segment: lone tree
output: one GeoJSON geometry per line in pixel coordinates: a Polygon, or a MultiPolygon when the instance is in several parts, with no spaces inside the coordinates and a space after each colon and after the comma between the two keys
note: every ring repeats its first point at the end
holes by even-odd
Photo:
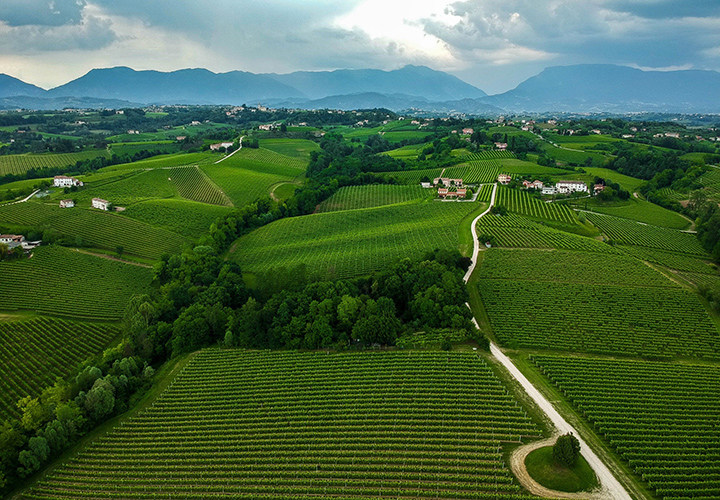
{"type": "Polygon", "coordinates": [[[575,465],[580,451],[580,444],[577,438],[571,433],[559,436],[553,448],[553,460],[560,465],[567,467],[571,467],[575,465]]]}

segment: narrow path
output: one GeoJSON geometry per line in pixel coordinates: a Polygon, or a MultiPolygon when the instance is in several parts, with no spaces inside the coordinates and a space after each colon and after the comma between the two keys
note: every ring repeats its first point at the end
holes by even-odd
{"type": "Polygon", "coordinates": [[[120,262],[124,264],[132,265],[145,268],[152,269],[152,266],[150,265],[130,261],[122,259],[118,257],[106,254],[100,253],[91,252],[89,251],[76,248],[76,252],[84,254],[115,261],[120,262]]]}
{"type": "Polygon", "coordinates": [[[214,163],[215,164],[217,164],[223,161],[232,156],[236,153],[242,149],[242,141],[245,136],[241,136],[239,140],[239,144],[238,149],[227,155],[214,163]]]}
{"type": "Polygon", "coordinates": [[[478,221],[492,209],[495,202],[497,190],[497,183],[494,184],[489,207],[472,221],[471,226],[471,230],[473,242],[473,247],[472,262],[463,279],[467,284],[467,282],[474,271],[476,267],[479,254],[479,248],[480,244],[478,240],[478,236],[476,226],[478,221]]]}
{"type": "Polygon", "coordinates": [[[13,202],[7,203],[7,205],[13,205],[15,204],[27,202],[30,199],[41,190],[39,189],[36,190],[32,192],[32,193],[23,199],[22,200],[18,200],[13,202]]]}
{"type": "MultiPolygon", "coordinates": [[[[578,432],[559,414],[552,405],[532,384],[503,352],[498,347],[495,343],[490,342],[491,353],[495,359],[501,363],[509,373],[522,387],[527,394],[554,425],[556,429],[556,434],[573,433],[580,442],[582,455],[594,470],[601,486],[600,491],[586,496],[571,498],[583,498],[625,500],[633,500],[621,483],[614,477],[610,470],[580,436],[578,432]]],[[[466,284],[476,268],[480,245],[477,233],[476,225],[480,218],[489,213],[495,202],[497,187],[495,183],[489,208],[473,220],[471,228],[474,246],[471,266],[464,277],[466,284]]],[[[513,469],[518,479],[530,480],[534,483],[533,488],[544,488],[533,481],[524,471],[524,461],[519,473],[513,469]]],[[[549,492],[551,497],[560,497],[563,493],[549,492]]],[[[474,324],[478,325],[477,320],[473,318],[474,324]]],[[[528,490],[532,492],[531,488],[526,486],[528,490]]]]}

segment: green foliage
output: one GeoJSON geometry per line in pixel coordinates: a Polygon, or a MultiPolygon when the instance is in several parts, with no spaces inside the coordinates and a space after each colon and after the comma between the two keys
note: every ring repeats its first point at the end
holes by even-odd
{"type": "Polygon", "coordinates": [[[122,212],[123,216],[132,218],[150,225],[168,230],[188,238],[196,239],[206,232],[216,219],[230,214],[233,210],[228,207],[222,207],[175,199],[167,199],[165,200],[152,200],[132,205],[122,212]]]}
{"type": "Polygon", "coordinates": [[[439,177],[442,172],[442,169],[437,168],[433,169],[409,170],[403,171],[381,172],[386,175],[386,176],[396,178],[399,182],[407,184],[419,184],[424,177],[431,181],[435,178],[439,177]]]}
{"type": "Polygon", "coordinates": [[[718,469],[720,455],[715,444],[720,442],[720,431],[714,423],[720,419],[720,407],[717,403],[717,396],[720,391],[720,370],[717,366],[611,360],[594,358],[544,356],[536,355],[532,357],[540,369],[565,395],[580,414],[584,416],[636,473],[643,478],[659,498],[713,498],[719,495],[718,485],[709,480],[718,469]]]}
{"type": "Polygon", "coordinates": [[[580,444],[577,438],[571,433],[559,436],[553,446],[553,458],[557,464],[569,468],[575,465],[580,455],[580,444]]]}
{"type": "Polygon", "coordinates": [[[58,206],[27,202],[8,206],[0,206],[0,219],[4,223],[16,226],[37,228],[48,233],[42,237],[45,243],[65,237],[69,246],[75,246],[75,239],[79,237],[88,246],[113,250],[118,244],[122,244],[128,254],[155,259],[166,252],[178,252],[188,240],[172,232],[148,225],[123,216],[95,210],[75,208],[71,209],[63,209],[58,206]]]}
{"type": "Polygon", "coordinates": [[[172,180],[181,196],[186,199],[202,203],[221,206],[232,206],[230,199],[202,172],[196,167],[187,167],[185,168],[175,168],[167,170],[167,174],[172,180]]]}
{"type": "Polygon", "coordinates": [[[205,165],[201,167],[202,171],[219,187],[226,197],[230,199],[234,205],[240,207],[252,202],[259,198],[268,196],[273,185],[280,183],[293,181],[295,177],[301,175],[302,171],[294,169],[278,169],[277,173],[273,172],[273,167],[269,164],[260,164],[261,169],[244,168],[254,166],[246,162],[233,162],[235,155],[229,159],[218,164],[205,165]]]}
{"type": "Polygon", "coordinates": [[[109,157],[107,150],[95,150],[73,153],[47,154],[7,155],[0,155],[0,176],[11,174],[22,174],[32,169],[37,170],[56,167],[67,167],[75,164],[80,161],[101,157],[109,157]]]}
{"type": "Polygon", "coordinates": [[[88,255],[54,245],[34,250],[32,258],[11,262],[0,262],[0,274],[4,277],[0,284],[0,310],[26,310],[82,318],[116,319],[120,317],[127,301],[131,295],[145,291],[149,288],[151,275],[148,269],[111,260],[88,255]],[[25,282],[28,286],[19,286],[25,282]]]}
{"type": "Polygon", "coordinates": [[[470,353],[392,352],[341,354],[223,350],[205,350],[196,355],[147,412],[141,413],[91,446],[72,463],[49,472],[28,495],[54,498],[79,496],[90,490],[100,498],[118,494],[128,498],[166,494],[170,488],[175,496],[211,496],[231,483],[235,494],[256,498],[297,498],[315,494],[362,498],[385,496],[415,498],[418,491],[432,491],[434,495],[529,500],[503,462],[502,443],[520,443],[524,437],[540,437],[540,432],[484,362],[470,353]],[[164,457],[162,463],[149,460],[147,450],[164,457]],[[207,463],[214,463],[214,481],[208,481],[207,463]],[[280,466],[276,457],[268,456],[268,450],[287,458],[280,466]],[[182,481],[178,482],[176,472],[182,465],[182,481]],[[219,457],[218,443],[225,443],[219,457]],[[180,442],[193,444],[178,448],[180,442]]]}
{"type": "Polygon", "coordinates": [[[232,256],[246,271],[257,273],[272,268],[292,268],[302,263],[307,264],[308,274],[326,279],[367,275],[376,270],[384,268],[401,257],[417,258],[425,252],[438,248],[452,250],[458,247],[458,226],[461,219],[478,207],[472,203],[431,203],[390,206],[370,209],[316,214],[279,220],[245,236],[238,242],[232,256]]]}
{"type": "Polygon", "coordinates": [[[350,186],[341,188],[332,196],[319,205],[317,212],[332,212],[336,211],[368,208],[405,203],[426,198],[428,191],[419,186],[386,185],[382,184],[370,184],[372,185],[350,186]]]}

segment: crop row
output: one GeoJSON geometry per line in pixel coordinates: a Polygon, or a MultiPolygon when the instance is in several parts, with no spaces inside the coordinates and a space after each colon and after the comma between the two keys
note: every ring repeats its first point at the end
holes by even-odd
{"type": "Polygon", "coordinates": [[[89,356],[101,352],[118,332],[114,326],[74,322],[64,320],[39,317],[24,321],[0,322],[0,420],[11,417],[18,417],[17,400],[29,395],[35,397],[45,387],[52,384],[58,376],[65,376],[89,356]]]}
{"type": "Polygon", "coordinates": [[[374,184],[361,186],[350,186],[341,188],[327,200],[320,204],[318,212],[330,212],[344,210],[370,208],[403,203],[428,197],[428,191],[417,185],[410,186],[402,185],[388,185],[374,184]]]}
{"type": "Polygon", "coordinates": [[[0,282],[0,310],[27,310],[83,318],[118,319],[122,316],[126,302],[134,294],[145,293],[149,288],[152,274],[148,269],[93,256],[57,246],[37,248],[30,259],[0,262],[0,274],[3,278],[0,282]]]}
{"type": "Polygon", "coordinates": [[[428,203],[398,205],[368,209],[316,214],[279,220],[250,233],[239,240],[233,256],[244,270],[251,272],[264,272],[272,268],[292,268],[305,263],[309,273],[325,278],[340,278],[367,275],[390,264],[403,257],[418,257],[431,250],[438,248],[451,250],[459,248],[458,228],[461,220],[478,206],[473,203],[450,203],[434,202],[428,203]]]}
{"type": "Polygon", "coordinates": [[[75,165],[79,161],[86,160],[102,156],[107,158],[108,154],[106,150],[102,149],[75,153],[47,154],[0,155],[0,176],[11,174],[22,174],[31,169],[39,170],[54,167],[63,167],[75,165]]]}
{"type": "Polygon", "coordinates": [[[389,177],[394,177],[406,184],[417,184],[421,182],[421,179],[426,178],[430,181],[440,176],[443,170],[441,169],[424,169],[420,170],[411,170],[401,171],[383,172],[381,173],[389,177]]]}
{"type": "Polygon", "coordinates": [[[515,155],[511,151],[503,150],[488,150],[475,153],[462,157],[466,161],[478,161],[498,159],[509,158],[515,158],[515,155]]]}
{"type": "Polygon", "coordinates": [[[546,203],[539,199],[535,198],[525,191],[498,186],[497,205],[505,207],[508,211],[535,218],[554,220],[575,225],[577,219],[574,213],[568,206],[551,203],[546,203]]]}
{"type": "Polygon", "coordinates": [[[675,230],[662,228],[640,223],[625,219],[592,213],[586,213],[587,219],[596,226],[611,239],[619,243],[630,245],[635,245],[648,248],[705,257],[707,253],[700,244],[696,235],[675,230]]]}
{"type": "Polygon", "coordinates": [[[245,161],[234,162],[235,156],[218,164],[211,164],[200,166],[201,170],[230,199],[235,206],[240,207],[252,202],[259,198],[265,198],[269,196],[272,186],[276,184],[290,182],[295,178],[299,171],[293,168],[276,168],[271,165],[265,164],[252,165],[251,162],[245,161]],[[269,171],[278,171],[273,174],[269,171]],[[246,167],[258,167],[256,168],[244,168],[246,167]]]}
{"type": "Polygon", "coordinates": [[[521,442],[523,436],[540,436],[536,428],[485,363],[471,353],[397,352],[343,354],[206,350],[195,356],[165,392],[148,408],[46,476],[25,498],[148,498],[168,496],[175,498],[205,498],[221,494],[244,498],[303,498],[314,496],[361,499],[374,497],[512,499],[526,498],[503,462],[502,441],[521,442]],[[463,420],[452,418],[459,404],[466,409],[463,420]]]}
{"type": "Polygon", "coordinates": [[[533,356],[534,361],[545,375],[556,384],[577,409],[648,484],[660,497],[668,500],[683,498],[720,498],[720,428],[717,424],[720,420],[720,367],[580,358],[574,357],[533,356]]]}
{"type": "Polygon", "coordinates": [[[487,161],[472,161],[459,165],[445,169],[443,176],[450,178],[462,178],[466,184],[491,183],[495,182],[498,176],[501,172],[501,166],[499,162],[492,160],[487,161]]]}
{"type": "Polygon", "coordinates": [[[479,289],[496,335],[503,344],[509,346],[589,352],[598,354],[648,356],[667,358],[677,356],[698,357],[716,359],[720,358],[720,337],[717,329],[695,293],[680,289],[653,287],[635,287],[487,279],[479,282],[479,289]]]}
{"type": "Polygon", "coordinates": [[[710,264],[701,258],[675,253],[667,252],[634,246],[621,246],[622,250],[632,255],[641,260],[646,261],[676,270],[687,272],[717,275],[719,269],[714,265],[710,264]]]}
{"type": "Polygon", "coordinates": [[[244,168],[252,168],[246,165],[242,165],[242,163],[253,164],[264,164],[273,166],[278,169],[291,169],[295,171],[293,175],[300,175],[308,167],[308,160],[277,153],[268,149],[262,148],[252,149],[254,148],[244,148],[229,159],[223,161],[222,163],[229,162],[233,164],[239,163],[244,168]]]}
{"type": "Polygon", "coordinates": [[[12,205],[0,206],[0,222],[9,225],[43,229],[50,228],[61,235],[78,239],[78,244],[113,250],[119,245],[123,246],[125,252],[146,258],[157,259],[165,252],[174,253],[179,251],[187,241],[175,233],[148,225],[122,216],[93,209],[76,208],[72,209],[62,209],[57,206],[29,202],[12,205]]]}
{"type": "Polygon", "coordinates": [[[151,225],[169,230],[188,238],[195,240],[209,231],[210,226],[217,218],[228,214],[232,209],[228,207],[217,206],[176,199],[167,199],[165,200],[151,200],[135,204],[127,208],[122,215],[151,225]]]}
{"type": "Polygon", "coordinates": [[[615,285],[642,286],[677,287],[678,285],[659,272],[652,269],[636,259],[626,255],[591,252],[548,251],[544,250],[505,249],[493,248],[486,252],[480,271],[480,277],[484,279],[499,279],[545,281],[569,283],[585,283],[615,285]]]}
{"type": "Polygon", "coordinates": [[[166,171],[172,180],[181,196],[186,199],[198,202],[221,206],[232,206],[232,203],[226,195],[216,186],[211,182],[207,176],[196,167],[191,167],[187,168],[174,168],[166,171]]]}

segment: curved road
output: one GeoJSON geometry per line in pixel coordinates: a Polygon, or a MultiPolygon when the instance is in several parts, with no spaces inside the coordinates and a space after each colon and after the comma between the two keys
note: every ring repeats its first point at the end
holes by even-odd
{"type": "MultiPolygon", "coordinates": [[[[508,357],[491,341],[490,346],[492,355],[501,363],[510,374],[523,388],[528,395],[546,415],[556,428],[557,432],[561,434],[572,433],[579,439],[581,447],[581,454],[588,462],[595,472],[601,484],[601,491],[594,498],[600,498],[620,500],[632,500],[632,498],[624,487],[614,476],[609,469],[580,436],[578,432],[559,414],[552,405],[532,384],[520,371],[508,357]]],[[[472,221],[472,232],[474,244],[472,263],[464,278],[466,283],[475,269],[480,248],[476,226],[479,219],[489,213],[495,202],[497,183],[493,189],[489,208],[472,221]]]]}

